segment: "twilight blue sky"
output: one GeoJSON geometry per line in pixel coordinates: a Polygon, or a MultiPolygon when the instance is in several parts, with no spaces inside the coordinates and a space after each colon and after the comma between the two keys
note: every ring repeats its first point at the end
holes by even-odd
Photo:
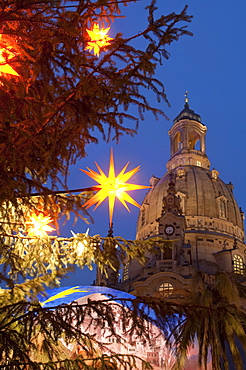
{"type": "MultiPolygon", "coordinates": [[[[134,138],[126,136],[121,139],[119,144],[111,143],[107,144],[100,141],[100,144],[87,146],[87,152],[88,156],[71,168],[68,184],[71,189],[93,186],[95,182],[80,171],[79,168],[96,170],[95,160],[107,174],[110,148],[114,148],[116,174],[122,169],[126,162],[131,161],[128,170],[140,165],[141,169],[129,182],[148,185],[150,176],[162,177],[166,171],[165,165],[169,158],[170,152],[168,131],[172,125],[172,121],[183,108],[185,90],[189,91],[190,108],[201,115],[202,121],[208,128],[207,137],[207,153],[211,163],[211,168],[216,168],[220,173],[222,180],[227,183],[231,181],[234,185],[234,194],[239,205],[246,212],[246,200],[244,195],[246,186],[245,165],[245,153],[246,119],[245,115],[246,77],[245,71],[246,61],[246,0],[238,0],[234,2],[227,0],[186,0],[157,0],[158,12],[165,15],[173,11],[177,12],[181,11],[184,5],[189,4],[188,13],[194,17],[188,27],[190,31],[194,33],[193,37],[187,36],[181,37],[179,41],[169,45],[168,50],[171,55],[169,60],[164,60],[162,66],[158,67],[157,76],[164,84],[171,108],[163,102],[159,104],[150,94],[149,100],[158,107],[164,110],[170,120],[161,119],[157,122],[150,113],[146,115],[145,121],[141,122],[138,133],[134,138]]],[[[110,37],[121,31],[126,36],[141,31],[145,25],[147,13],[144,9],[149,1],[141,0],[137,3],[123,8],[124,20],[116,20],[110,31],[110,37]]],[[[108,229],[108,218],[107,201],[92,213],[95,223],[88,226],[80,220],[74,227],[69,223],[60,230],[62,236],[70,236],[70,228],[75,232],[85,232],[89,226],[91,235],[99,234],[106,237],[108,229]]],[[[127,239],[134,239],[138,212],[137,208],[130,206],[131,214],[117,201],[114,216],[114,236],[120,235],[127,239]]],[[[71,280],[65,280],[62,285],[71,285],[75,284],[84,285],[90,284],[94,278],[94,274],[84,270],[71,275],[71,280]]],[[[146,191],[142,190],[129,192],[140,204],[146,191]]]]}

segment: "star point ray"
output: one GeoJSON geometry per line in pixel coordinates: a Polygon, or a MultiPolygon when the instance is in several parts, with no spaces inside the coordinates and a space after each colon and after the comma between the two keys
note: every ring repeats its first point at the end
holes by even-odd
{"type": "MultiPolygon", "coordinates": [[[[9,46],[3,47],[1,44],[0,51],[0,75],[5,74],[9,74],[15,76],[20,76],[18,72],[15,71],[9,63],[11,62],[11,58],[12,60],[16,55],[15,53],[11,51],[11,47],[9,46]]],[[[0,41],[2,45],[2,34],[0,34],[0,41]]]]}

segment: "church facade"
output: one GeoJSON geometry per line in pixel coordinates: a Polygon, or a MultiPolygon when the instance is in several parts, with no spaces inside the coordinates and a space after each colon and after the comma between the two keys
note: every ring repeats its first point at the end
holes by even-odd
{"type": "Polygon", "coordinates": [[[172,240],[172,248],[167,248],[154,255],[148,255],[144,266],[137,261],[130,261],[124,268],[122,281],[117,288],[135,294],[151,296],[167,296],[173,293],[181,287],[188,287],[195,272],[200,270],[205,276],[207,280],[212,279],[216,271],[220,270],[245,276],[246,248],[244,241],[244,214],[237,204],[233,194],[233,185],[224,183],[219,177],[219,171],[210,168],[210,162],[206,153],[206,134],[207,128],[201,121],[201,117],[190,109],[188,100],[186,96],[184,108],[174,120],[173,125],[169,132],[170,140],[170,158],[167,164],[167,173],[161,178],[151,177],[150,182],[152,187],[146,195],[141,207],[138,220],[136,239],[142,240],[157,236],[167,239],[172,240]]]}

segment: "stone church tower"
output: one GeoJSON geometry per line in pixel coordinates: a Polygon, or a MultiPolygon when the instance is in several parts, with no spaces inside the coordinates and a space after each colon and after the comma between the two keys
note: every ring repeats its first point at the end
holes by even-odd
{"type": "Polygon", "coordinates": [[[143,240],[155,236],[160,236],[174,241],[172,247],[154,256],[149,254],[145,266],[140,265],[137,261],[132,261],[125,266],[122,281],[117,288],[137,294],[168,296],[181,286],[188,286],[195,271],[202,271],[208,279],[220,269],[230,273],[245,275],[246,247],[244,243],[244,227],[243,222],[244,214],[238,206],[233,194],[233,185],[224,183],[219,177],[219,172],[214,169],[210,170],[210,163],[206,153],[206,134],[207,128],[201,121],[201,117],[190,109],[188,99],[186,95],[184,108],[174,120],[173,125],[169,132],[171,154],[167,165],[167,173],[161,178],[151,177],[150,182],[152,187],[144,199],[139,214],[136,239],[143,240]]]}

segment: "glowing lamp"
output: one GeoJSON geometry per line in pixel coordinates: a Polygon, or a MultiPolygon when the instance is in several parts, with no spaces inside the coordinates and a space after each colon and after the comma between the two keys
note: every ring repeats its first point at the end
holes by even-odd
{"type": "Polygon", "coordinates": [[[109,222],[112,227],[112,222],[115,200],[115,198],[118,198],[125,208],[130,212],[128,205],[125,203],[127,202],[131,204],[140,208],[140,206],[126,191],[150,188],[150,186],[145,186],[134,184],[130,184],[126,182],[136,173],[140,170],[140,166],[133,169],[131,171],[125,172],[128,166],[129,162],[128,162],[117,176],[115,175],[113,152],[111,148],[110,157],[110,162],[108,175],[107,177],[100,167],[95,161],[99,173],[98,173],[88,168],[87,167],[88,171],[80,170],[101,185],[94,186],[100,190],[90,199],[84,204],[84,207],[88,208],[95,204],[94,211],[108,196],[109,208],[109,222]]]}
{"type": "MultiPolygon", "coordinates": [[[[10,52],[11,47],[9,46],[5,47],[0,47],[0,74],[4,73],[7,74],[18,76],[21,76],[9,65],[8,61],[12,59],[15,55],[11,50],[10,52]]],[[[0,37],[0,41],[2,37],[2,35],[1,34],[0,37]]]]}
{"type": "Polygon", "coordinates": [[[90,38],[90,41],[88,41],[88,46],[87,44],[86,50],[93,50],[95,55],[99,56],[100,50],[102,48],[106,46],[110,45],[110,43],[109,41],[113,39],[107,35],[108,31],[109,31],[110,27],[106,28],[107,29],[102,28],[100,29],[98,24],[94,24],[92,30],[86,29],[87,32],[90,38]]]}
{"type": "MultiPolygon", "coordinates": [[[[88,240],[86,238],[88,235],[89,230],[88,228],[85,234],[85,237],[83,241],[79,241],[77,245],[77,256],[80,257],[83,255],[88,245],[88,240]]],[[[75,233],[71,230],[70,230],[74,238],[77,238],[77,234],[75,233]]]]}
{"type": "Polygon", "coordinates": [[[54,228],[48,225],[53,220],[49,217],[51,216],[44,216],[44,214],[43,213],[39,213],[37,216],[35,213],[32,213],[30,217],[30,219],[28,229],[28,236],[33,237],[42,237],[47,236],[47,232],[49,232],[55,230],[54,228]]]}

